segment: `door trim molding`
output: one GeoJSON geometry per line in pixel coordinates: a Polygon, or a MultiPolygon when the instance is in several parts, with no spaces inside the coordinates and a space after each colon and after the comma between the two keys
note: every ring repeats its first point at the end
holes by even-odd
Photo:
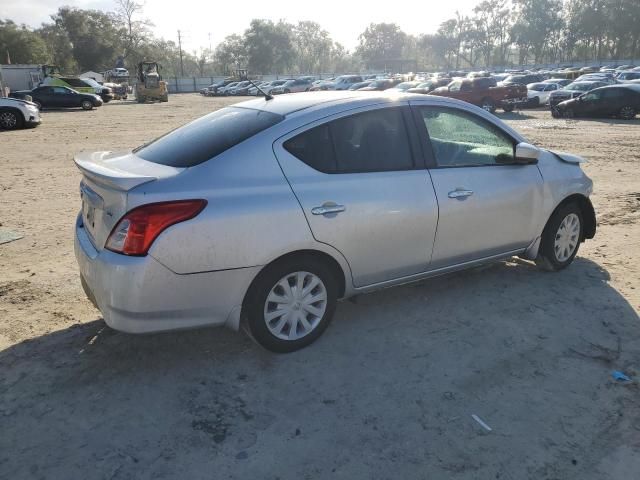
{"type": "Polygon", "coordinates": [[[475,260],[460,263],[423,272],[386,281],[368,285],[361,287],[354,288],[354,293],[365,293],[389,287],[416,282],[425,279],[439,276],[474,267],[519,255],[524,253],[527,249],[518,249],[490,256],[475,260]]]}

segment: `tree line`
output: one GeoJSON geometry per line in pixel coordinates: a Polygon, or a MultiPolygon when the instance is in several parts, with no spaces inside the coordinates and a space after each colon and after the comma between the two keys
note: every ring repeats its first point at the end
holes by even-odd
{"type": "Polygon", "coordinates": [[[0,20],[0,59],[7,55],[12,63],[48,63],[60,66],[63,72],[103,71],[114,67],[119,56],[130,69],[140,60],[149,59],[162,63],[166,76],[207,76],[228,74],[241,67],[257,74],[343,72],[366,70],[437,70],[490,68],[500,66],[632,58],[640,57],[640,0],[483,0],[467,16],[457,12],[454,17],[442,23],[434,34],[409,35],[394,23],[372,23],[359,35],[357,48],[350,52],[315,21],[301,21],[295,24],[253,18],[244,33],[229,35],[216,48],[182,53],[176,41],[158,38],[151,33],[153,25],[143,16],[142,5],[133,0],[116,0],[113,12],[62,7],[52,16],[50,21],[35,29],[6,20],[0,20]]]}

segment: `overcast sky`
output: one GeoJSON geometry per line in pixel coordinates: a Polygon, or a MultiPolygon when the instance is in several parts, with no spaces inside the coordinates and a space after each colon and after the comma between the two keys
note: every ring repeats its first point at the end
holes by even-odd
{"type": "MultiPolygon", "coordinates": [[[[209,47],[209,34],[213,47],[231,33],[243,33],[252,18],[270,19],[276,21],[280,19],[293,23],[302,20],[314,20],[331,33],[332,38],[351,50],[357,45],[357,36],[372,22],[395,22],[406,32],[412,34],[433,33],[441,22],[453,16],[456,10],[468,14],[480,0],[457,0],[450,2],[403,2],[396,4],[391,2],[352,0],[244,0],[240,1],[174,0],[146,0],[144,15],[155,24],[154,32],[157,36],[176,40],[178,28],[184,33],[184,49],[191,51],[209,47]]],[[[0,18],[9,19],[35,27],[46,21],[62,5],[113,11],[115,2],[107,0],[0,0],[0,18]]]]}

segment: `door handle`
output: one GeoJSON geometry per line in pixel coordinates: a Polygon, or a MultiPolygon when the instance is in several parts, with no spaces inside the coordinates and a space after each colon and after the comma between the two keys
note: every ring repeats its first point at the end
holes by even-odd
{"type": "Polygon", "coordinates": [[[458,198],[463,199],[470,196],[474,193],[472,190],[457,189],[449,192],[448,195],[449,198],[458,198]]]}
{"type": "Polygon", "coordinates": [[[333,203],[328,202],[319,207],[315,207],[310,210],[313,215],[324,215],[338,213],[342,212],[346,209],[344,205],[340,205],[333,203]]]}

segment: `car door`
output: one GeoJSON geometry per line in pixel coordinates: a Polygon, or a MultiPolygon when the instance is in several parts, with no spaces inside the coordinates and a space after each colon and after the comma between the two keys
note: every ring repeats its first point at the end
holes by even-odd
{"type": "Polygon", "coordinates": [[[418,154],[419,145],[408,106],[400,107],[380,106],[354,110],[321,120],[297,130],[278,140],[274,145],[276,156],[302,208],[315,239],[332,246],[341,252],[351,267],[354,285],[362,287],[422,272],[428,269],[437,223],[437,202],[428,174],[418,154]]]}
{"type": "Polygon", "coordinates": [[[75,96],[72,91],[64,87],[60,87],[54,86],[52,89],[52,105],[59,108],[65,108],[79,106],[79,102],[73,102],[78,99],[73,97],[75,96]]]}
{"type": "Polygon", "coordinates": [[[605,114],[604,110],[606,109],[603,100],[603,90],[594,90],[580,96],[576,105],[575,112],[581,116],[596,116],[605,114]]]}
{"type": "Polygon", "coordinates": [[[53,90],[52,87],[39,87],[33,91],[33,95],[32,98],[37,101],[41,104],[43,108],[48,108],[54,106],[53,90]]]}
{"type": "Polygon", "coordinates": [[[487,119],[463,109],[422,105],[412,100],[417,124],[423,128],[423,141],[431,166],[429,170],[439,204],[439,218],[432,259],[431,268],[450,266],[512,252],[523,251],[539,234],[537,213],[543,206],[543,179],[535,164],[524,165],[514,162],[515,140],[509,135],[487,119]]]}
{"type": "Polygon", "coordinates": [[[627,106],[631,106],[631,104],[626,97],[624,88],[618,88],[614,87],[612,88],[607,88],[602,90],[603,94],[601,111],[605,115],[613,115],[618,114],[623,107],[627,106]]]}

